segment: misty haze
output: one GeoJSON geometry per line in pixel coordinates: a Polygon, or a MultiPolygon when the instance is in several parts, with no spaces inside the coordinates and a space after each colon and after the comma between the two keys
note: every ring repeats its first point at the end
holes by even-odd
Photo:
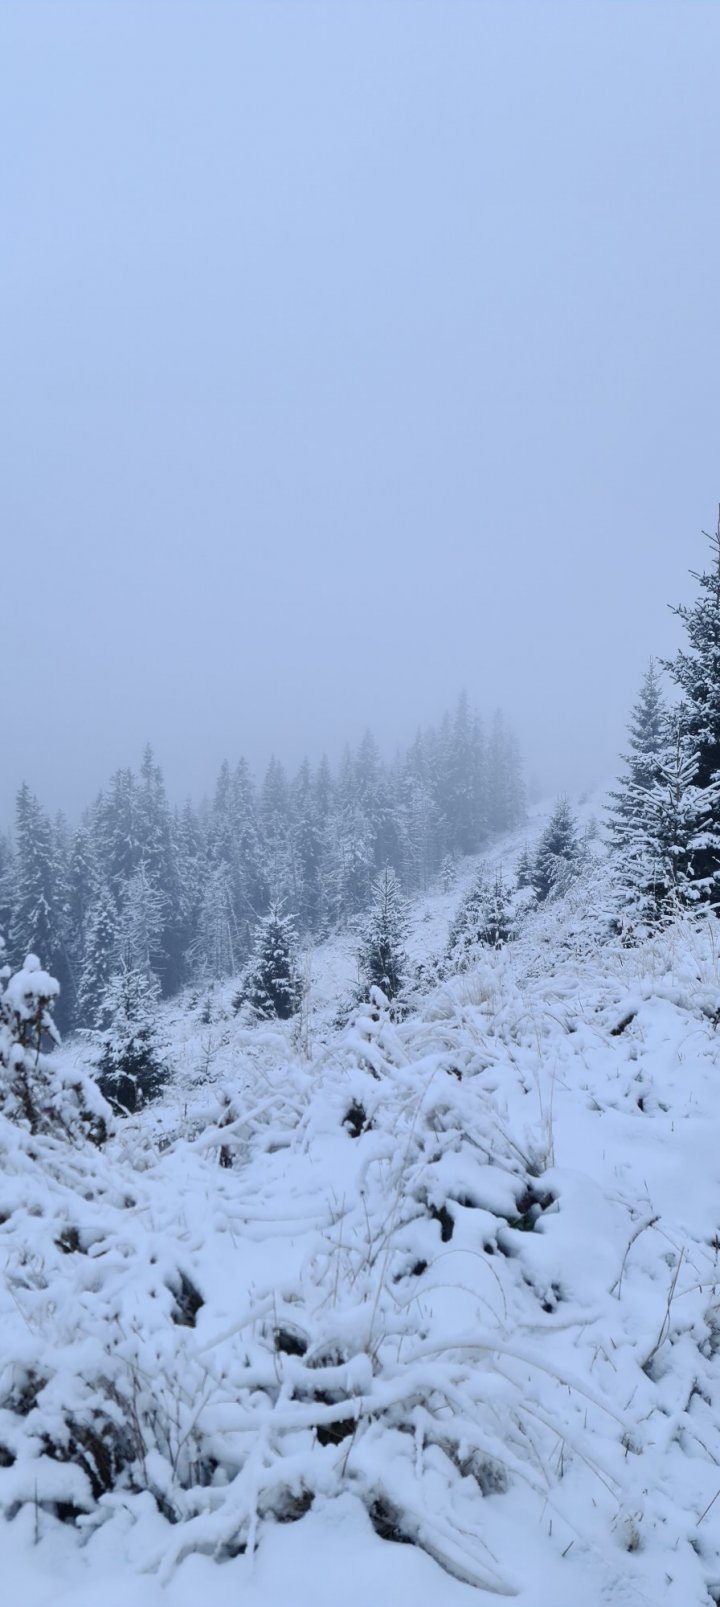
{"type": "Polygon", "coordinates": [[[6,0],[0,11],[3,738],[0,796],[0,1551],[9,1606],[473,1607],[508,1597],[522,1607],[720,1604],[720,1213],[717,1153],[720,997],[720,443],[719,8],[709,0],[123,0],[6,0]]]}

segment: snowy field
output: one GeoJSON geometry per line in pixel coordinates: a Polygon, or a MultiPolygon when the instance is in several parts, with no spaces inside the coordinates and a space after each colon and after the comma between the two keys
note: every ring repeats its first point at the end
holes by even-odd
{"type": "MultiPolygon", "coordinates": [[[[350,934],[308,955],[309,998],[298,1023],[249,1029],[232,1010],[232,984],[173,1001],[163,1017],[173,1084],[161,1103],[121,1125],[102,1153],[29,1138],[4,1123],[0,1205],[2,1255],[0,1413],[3,1601],[28,1607],[338,1607],[469,1607],[507,1597],[520,1607],[703,1606],[720,1601],[720,1137],[718,1119],[720,968],[714,929],[684,925],[638,949],[622,949],[602,927],[605,866],[599,853],[566,898],[530,917],[516,943],[439,982],[432,963],[475,865],[465,862],[455,888],[416,901],[409,954],[424,969],[405,1016],[351,1002],[358,946],[350,934]]],[[[489,858],[513,867],[520,839],[502,844],[489,858]]],[[[59,1054],[68,1070],[88,1052],[72,1041],[59,1054]]]]}

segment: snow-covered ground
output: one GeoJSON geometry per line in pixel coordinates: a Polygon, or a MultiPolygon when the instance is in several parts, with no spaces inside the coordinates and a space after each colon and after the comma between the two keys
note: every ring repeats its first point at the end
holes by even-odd
{"type": "MultiPolygon", "coordinates": [[[[720,1598],[720,1221],[719,1063],[720,973],[715,927],[683,926],[636,949],[623,949],[602,930],[606,871],[600,856],[566,898],[529,919],[517,941],[458,976],[417,985],[404,1020],[366,1004],[341,1015],[356,980],[355,940],[347,935],[308,955],[309,1001],[298,1024],[250,1029],[232,1010],[232,984],[168,1005],[164,1024],[174,1082],[161,1103],[121,1125],[102,1153],[29,1140],[7,1123],[1,1132],[0,1493],[4,1599],[31,1607],[197,1607],[338,1607],[468,1607],[506,1595],[523,1607],[611,1603],[704,1607],[720,1598]]],[[[430,892],[413,906],[411,960],[431,971],[474,865],[465,863],[451,892],[430,892]]],[[[513,866],[521,840],[500,843],[489,859],[513,866]]],[[[73,1042],[60,1052],[69,1062],[85,1053],[73,1042]]]]}

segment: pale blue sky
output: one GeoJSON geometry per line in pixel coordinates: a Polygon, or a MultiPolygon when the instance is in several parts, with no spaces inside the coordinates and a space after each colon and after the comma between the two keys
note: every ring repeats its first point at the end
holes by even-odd
{"type": "Polygon", "coordinates": [[[76,808],[150,739],[177,797],[209,787],[222,757],[336,753],[370,724],[385,745],[439,714],[462,686],[488,712],[502,703],[546,788],[590,784],[610,773],[647,655],[672,649],[676,630],[665,604],[693,594],[686,570],[703,562],[701,527],[714,523],[720,491],[720,96],[720,4],[452,2],[385,0],[245,4],[5,0],[0,8],[0,478],[3,722],[0,816],[24,776],[51,807],[76,808]]]}

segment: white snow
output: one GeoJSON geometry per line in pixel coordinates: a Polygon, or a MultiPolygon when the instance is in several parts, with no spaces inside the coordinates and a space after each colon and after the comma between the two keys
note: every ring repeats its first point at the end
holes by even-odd
{"type": "MultiPolygon", "coordinates": [[[[605,867],[599,854],[580,885],[528,921],[519,939],[498,954],[485,951],[463,975],[416,984],[406,1018],[363,1004],[340,1019],[355,982],[356,940],[348,934],[310,955],[311,993],[298,1023],[252,1028],[232,1011],[232,984],[196,994],[166,1007],[164,1028],[175,1079],[161,1103],[122,1124],[103,1151],[30,1137],[6,1120],[0,1128],[0,1448],[4,1599],[31,1607],[197,1607],[338,1607],[465,1607],[506,1597],[523,1607],[575,1607],[576,1602],[704,1607],[720,1597],[720,1161],[718,1114],[720,975],[714,925],[683,924],[637,949],[621,949],[602,925],[605,867]],[[98,1436],[125,1461],[98,1499],[98,1436]],[[72,1507],[75,1521],[59,1521],[57,1503],[72,1507]]],[[[465,864],[454,889],[416,901],[409,951],[428,979],[474,865],[465,864]]],[[[76,1040],[55,1054],[67,1074],[90,1051],[76,1040]]],[[[512,867],[521,838],[501,844],[490,858],[512,867]]]]}

